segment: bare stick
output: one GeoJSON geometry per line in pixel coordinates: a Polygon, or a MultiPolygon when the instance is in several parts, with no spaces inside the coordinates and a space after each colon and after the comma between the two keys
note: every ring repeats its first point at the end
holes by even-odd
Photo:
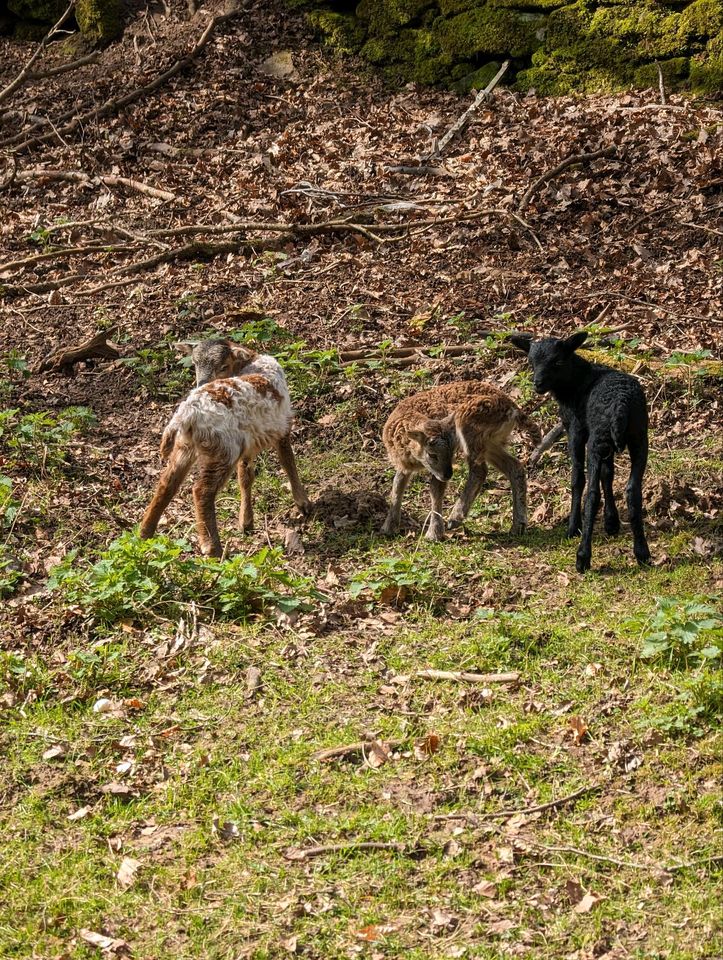
{"type": "Polygon", "coordinates": [[[467,813],[459,813],[437,814],[432,817],[436,820],[442,820],[459,819],[479,821],[494,819],[507,819],[519,815],[524,815],[536,813],[559,807],[587,794],[600,790],[600,784],[594,784],[580,789],[573,793],[543,804],[524,808],[498,811],[487,814],[467,813]]]}
{"type": "Polygon", "coordinates": [[[29,73],[26,79],[32,81],[47,79],[73,71],[83,66],[98,62],[100,55],[100,51],[93,51],[93,52],[75,60],[61,64],[47,69],[43,71],[33,72],[29,73]]]}
{"type": "Polygon", "coordinates": [[[674,872],[691,868],[723,861],[723,854],[706,857],[683,864],[662,865],[654,864],[646,864],[635,861],[628,861],[593,853],[585,850],[567,846],[549,846],[537,844],[537,849],[546,852],[570,853],[600,862],[607,862],[618,866],[645,871],[656,870],[661,870],[665,872],[674,872]]]}
{"type": "Polygon", "coordinates": [[[344,843],[322,845],[301,849],[292,848],[286,852],[287,859],[296,860],[306,860],[329,853],[354,853],[362,851],[391,850],[405,853],[406,845],[400,842],[386,842],[364,841],[360,842],[351,841],[344,843]]]}
{"type": "Polygon", "coordinates": [[[520,676],[519,672],[493,673],[488,674],[462,671],[446,671],[433,669],[417,671],[416,677],[426,679],[485,684],[492,683],[511,684],[518,683],[520,676]]]}
{"type": "Polygon", "coordinates": [[[117,246],[106,244],[95,244],[82,246],[63,248],[52,251],[34,255],[23,259],[0,264],[0,275],[13,270],[21,270],[36,263],[78,255],[87,253],[127,251],[135,248],[129,245],[117,246]]]}
{"type": "Polygon", "coordinates": [[[603,157],[613,157],[618,150],[614,145],[594,152],[572,155],[553,168],[544,172],[539,178],[532,183],[523,196],[516,211],[520,214],[525,210],[531,199],[541,186],[561,173],[570,166],[582,163],[588,163],[603,157]]]}
{"type": "Polygon", "coordinates": [[[25,66],[13,81],[0,91],[0,104],[6,100],[20,87],[28,80],[30,75],[33,64],[37,61],[44,51],[47,45],[56,33],[69,17],[72,12],[75,5],[75,0],[71,0],[70,4],[61,17],[45,36],[25,66]]]}
{"type": "Polygon", "coordinates": [[[95,178],[83,171],[68,171],[55,169],[29,168],[15,173],[13,179],[17,181],[25,181],[35,179],[42,180],[76,182],[85,185],[92,185],[100,183],[110,187],[121,185],[150,196],[168,201],[177,200],[177,196],[170,192],[152,186],[140,181],[115,175],[101,175],[95,178]]]}
{"type": "MultiPolygon", "coordinates": [[[[229,12],[213,17],[192,49],[183,57],[175,61],[173,65],[149,83],[133,90],[121,97],[109,99],[105,103],[82,114],[73,116],[72,120],[57,131],[61,135],[66,136],[81,127],[105,117],[154,91],[191,64],[208,42],[215,29],[223,23],[235,17],[239,11],[235,5],[229,12]]],[[[17,144],[16,149],[20,150],[36,144],[53,140],[56,136],[55,132],[39,135],[27,135],[27,131],[21,131],[21,133],[5,141],[1,145],[9,146],[17,144]]],[[[69,115],[65,114],[60,120],[65,120],[69,115]]]]}
{"type": "Polygon", "coordinates": [[[662,106],[665,106],[667,103],[664,81],[662,70],[659,62],[656,61],[656,66],[658,75],[660,96],[660,102],[662,106]]]}
{"type": "Polygon", "coordinates": [[[681,221],[682,225],[686,226],[690,228],[706,232],[716,236],[723,237],[723,231],[717,230],[706,225],[701,224],[697,224],[693,222],[681,221]]]}
{"type": "Polygon", "coordinates": [[[509,65],[509,60],[506,60],[502,65],[497,73],[485,88],[479,92],[470,106],[447,131],[435,146],[432,152],[426,159],[433,159],[438,158],[448,144],[460,131],[464,126],[471,115],[485,99],[487,99],[499,82],[507,70],[509,65]]]}
{"type": "Polygon", "coordinates": [[[325,749],[318,752],[313,755],[313,759],[320,762],[327,762],[334,759],[344,758],[359,755],[364,755],[375,746],[381,746],[384,750],[393,749],[402,745],[406,742],[404,739],[398,739],[388,740],[378,739],[376,740],[370,740],[360,741],[340,746],[325,749]]]}

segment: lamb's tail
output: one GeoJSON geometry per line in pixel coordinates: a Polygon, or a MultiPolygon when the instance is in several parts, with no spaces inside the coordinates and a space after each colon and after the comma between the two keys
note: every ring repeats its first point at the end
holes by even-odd
{"type": "Polygon", "coordinates": [[[617,402],[613,401],[612,408],[610,412],[610,433],[616,451],[621,452],[626,448],[627,444],[628,425],[630,412],[629,405],[626,398],[620,397],[617,402]]]}
{"type": "Polygon", "coordinates": [[[539,426],[522,410],[518,408],[516,415],[516,425],[515,429],[519,432],[528,435],[532,445],[536,446],[540,443],[542,436],[539,426]]]}

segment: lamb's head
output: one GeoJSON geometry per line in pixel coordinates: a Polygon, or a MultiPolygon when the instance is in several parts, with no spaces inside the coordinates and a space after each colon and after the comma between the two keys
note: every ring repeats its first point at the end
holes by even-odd
{"type": "Polygon", "coordinates": [[[435,477],[444,483],[452,478],[454,457],[457,444],[454,413],[445,418],[440,420],[426,418],[419,421],[414,430],[409,430],[408,434],[412,442],[411,454],[435,477]]]}
{"type": "Polygon", "coordinates": [[[217,379],[239,375],[247,364],[253,360],[256,355],[253,351],[238,345],[227,339],[214,338],[196,344],[176,343],[176,348],[192,358],[195,370],[197,386],[202,386],[207,383],[217,379]]]}
{"type": "Polygon", "coordinates": [[[536,341],[528,336],[513,336],[509,339],[519,349],[526,353],[533,372],[533,379],[536,392],[540,394],[570,387],[574,382],[576,375],[573,357],[576,349],[586,340],[587,334],[584,330],[564,339],[548,337],[536,341]]]}

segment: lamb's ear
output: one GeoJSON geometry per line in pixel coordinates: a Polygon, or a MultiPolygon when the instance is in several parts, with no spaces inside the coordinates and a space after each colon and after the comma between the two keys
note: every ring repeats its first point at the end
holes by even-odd
{"type": "Polygon", "coordinates": [[[250,362],[255,355],[253,351],[238,345],[230,341],[227,341],[235,361],[244,365],[250,362]]]}
{"type": "Polygon", "coordinates": [[[183,354],[187,356],[191,356],[194,348],[192,344],[181,342],[174,342],[173,346],[178,352],[183,354]]]}
{"type": "Polygon", "coordinates": [[[580,331],[563,340],[563,345],[569,352],[573,352],[579,348],[584,343],[588,336],[587,331],[580,331]]]}
{"type": "Polygon", "coordinates": [[[442,431],[446,433],[454,429],[455,427],[455,414],[451,413],[446,417],[440,420],[439,423],[442,431]]]}
{"type": "Polygon", "coordinates": [[[423,419],[417,423],[415,428],[408,431],[408,436],[423,446],[428,442],[429,438],[429,432],[428,434],[430,420],[423,419]]]}
{"type": "Polygon", "coordinates": [[[513,335],[508,338],[513,345],[526,354],[529,354],[530,347],[533,341],[531,335],[513,335]]]}

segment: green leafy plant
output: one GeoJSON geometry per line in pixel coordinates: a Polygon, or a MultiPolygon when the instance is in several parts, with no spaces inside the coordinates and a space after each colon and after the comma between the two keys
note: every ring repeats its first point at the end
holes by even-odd
{"type": "Polygon", "coordinates": [[[73,438],[86,430],[97,421],[93,412],[86,407],[68,407],[57,416],[41,411],[22,415],[18,409],[11,409],[0,412],[0,450],[11,464],[37,469],[41,472],[65,464],[67,451],[73,438]]]}
{"type": "Polygon", "coordinates": [[[349,594],[355,599],[367,594],[376,600],[387,603],[401,604],[416,599],[427,599],[433,602],[440,598],[439,583],[433,571],[414,557],[384,557],[369,567],[356,573],[352,578],[349,585],[349,594]]]}
{"type": "Polygon", "coordinates": [[[161,399],[175,399],[184,393],[191,385],[188,371],[192,364],[192,359],[187,356],[178,356],[172,347],[170,339],[166,339],[150,347],[138,349],[133,355],[124,358],[120,361],[133,371],[146,393],[150,396],[161,399]]]}
{"type": "Polygon", "coordinates": [[[652,726],[670,735],[703,736],[723,719],[723,673],[719,670],[705,670],[685,678],[680,685],[678,694],[666,707],[649,721],[652,726]]]}
{"type": "Polygon", "coordinates": [[[311,602],[322,597],[309,580],[282,568],[282,551],[265,548],[249,557],[239,556],[224,560],[203,558],[189,553],[190,544],[160,536],[146,541],[129,532],[112,542],[95,563],[84,562],[72,550],[52,572],[48,582],[49,588],[58,592],[69,605],[96,621],[106,625],[148,614],[175,618],[192,602],[208,609],[220,618],[242,621],[276,608],[285,612],[310,606],[311,602]]]}
{"type": "Polygon", "coordinates": [[[13,498],[12,493],[13,484],[11,479],[4,475],[0,474],[0,530],[10,528],[14,523],[20,507],[20,503],[13,498]]]}
{"type": "MultiPolygon", "coordinates": [[[[655,612],[642,625],[642,635],[643,643],[640,654],[642,659],[666,661],[669,667],[681,667],[698,666],[706,662],[720,659],[723,652],[723,615],[712,605],[704,601],[683,601],[676,598],[657,598],[655,612]]],[[[631,621],[633,625],[640,621],[631,621]]]]}

